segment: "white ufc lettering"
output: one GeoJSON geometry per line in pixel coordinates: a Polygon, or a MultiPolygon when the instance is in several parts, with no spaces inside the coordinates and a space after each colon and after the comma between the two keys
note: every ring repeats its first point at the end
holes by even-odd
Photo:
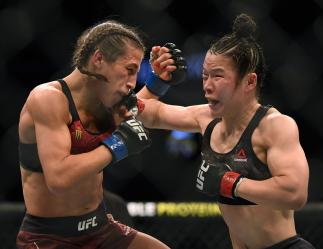
{"type": "Polygon", "coordinates": [[[78,231],[81,231],[89,229],[91,227],[95,227],[99,224],[96,223],[96,216],[95,216],[91,218],[86,220],[80,221],[78,224],[78,231]]]}
{"type": "Polygon", "coordinates": [[[148,140],[147,134],[145,132],[142,126],[139,122],[134,119],[131,119],[126,121],[133,129],[138,131],[137,136],[138,134],[138,136],[141,141],[144,140],[141,138],[145,138],[145,140],[148,140]]]}
{"type": "Polygon", "coordinates": [[[207,172],[209,168],[209,165],[207,164],[205,164],[205,160],[203,160],[199,171],[198,174],[197,179],[196,186],[199,190],[203,190],[204,182],[204,178],[203,173],[207,172]]]}

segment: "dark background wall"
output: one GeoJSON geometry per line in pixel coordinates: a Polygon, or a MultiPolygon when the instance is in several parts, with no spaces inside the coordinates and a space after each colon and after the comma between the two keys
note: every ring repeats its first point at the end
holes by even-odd
{"type": "MultiPolygon", "coordinates": [[[[211,42],[218,36],[230,31],[232,21],[237,14],[244,12],[254,16],[259,26],[259,39],[263,46],[269,67],[269,73],[263,93],[263,103],[273,105],[281,111],[293,117],[299,125],[301,142],[308,158],[311,173],[309,198],[310,202],[323,200],[320,181],[323,177],[323,124],[322,111],[323,103],[322,92],[323,0],[282,1],[278,0],[259,1],[255,0],[242,1],[216,0],[193,1],[155,0],[125,0],[111,1],[95,0],[84,2],[80,1],[46,0],[0,0],[0,90],[0,106],[1,110],[0,127],[0,200],[15,201],[22,201],[17,148],[17,126],[20,110],[30,90],[37,85],[66,75],[70,70],[70,59],[74,44],[77,38],[84,29],[103,19],[113,18],[138,27],[144,31],[148,50],[155,44],[161,45],[169,41],[175,42],[183,51],[189,66],[188,81],[170,90],[163,100],[173,104],[187,105],[205,103],[202,90],[200,72],[204,55],[211,42]]],[[[105,170],[105,187],[118,193],[127,200],[161,201],[180,200],[204,200],[208,198],[195,193],[194,186],[196,170],[199,164],[199,146],[200,138],[197,134],[183,140],[173,139],[171,131],[151,131],[154,143],[144,154],[126,160],[105,170]]]]}

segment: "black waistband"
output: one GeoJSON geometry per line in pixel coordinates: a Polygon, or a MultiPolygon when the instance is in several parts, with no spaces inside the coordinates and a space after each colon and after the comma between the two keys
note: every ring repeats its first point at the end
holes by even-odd
{"type": "Polygon", "coordinates": [[[296,235],[280,242],[269,247],[266,247],[266,249],[280,249],[287,248],[292,245],[300,241],[301,240],[302,240],[299,235],[296,235]]]}
{"type": "Polygon", "coordinates": [[[48,234],[57,235],[67,237],[71,237],[78,236],[91,233],[99,229],[107,223],[107,218],[105,208],[102,202],[97,209],[89,213],[79,216],[55,217],[51,218],[34,216],[26,213],[21,226],[21,230],[27,231],[35,233],[48,234]]]}
{"type": "Polygon", "coordinates": [[[222,204],[233,205],[258,205],[245,199],[239,197],[235,198],[234,199],[221,196],[220,197],[219,195],[218,202],[222,204]]]}

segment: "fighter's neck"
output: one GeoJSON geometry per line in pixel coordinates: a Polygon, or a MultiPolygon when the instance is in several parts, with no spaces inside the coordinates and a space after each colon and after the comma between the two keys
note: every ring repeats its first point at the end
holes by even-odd
{"type": "Polygon", "coordinates": [[[242,106],[231,111],[226,115],[225,114],[222,118],[222,128],[223,132],[230,136],[231,133],[235,133],[238,130],[244,130],[254,115],[256,111],[259,107],[260,105],[257,100],[247,103],[242,106]]]}
{"type": "Polygon", "coordinates": [[[76,69],[72,72],[72,73],[65,77],[64,79],[68,85],[73,97],[73,99],[77,107],[77,109],[81,109],[86,112],[93,113],[101,112],[100,111],[103,107],[103,106],[100,100],[98,99],[97,94],[93,89],[93,82],[91,81],[95,80],[88,76],[81,73],[76,69]]]}

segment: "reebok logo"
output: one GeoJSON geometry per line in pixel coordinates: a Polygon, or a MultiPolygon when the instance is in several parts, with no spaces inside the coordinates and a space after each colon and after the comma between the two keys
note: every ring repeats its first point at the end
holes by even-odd
{"type": "Polygon", "coordinates": [[[206,160],[203,160],[198,173],[197,179],[196,186],[199,190],[203,190],[204,184],[204,179],[205,179],[203,175],[204,173],[208,171],[209,167],[208,163],[207,165],[205,161],[206,160]]]}
{"type": "Polygon", "coordinates": [[[247,157],[244,149],[242,147],[236,154],[234,158],[234,161],[247,162],[247,157]]]}
{"type": "Polygon", "coordinates": [[[131,119],[126,121],[132,128],[138,132],[137,134],[140,140],[142,141],[143,139],[148,140],[147,134],[145,132],[142,126],[139,122],[134,119],[131,119]]]}
{"type": "Polygon", "coordinates": [[[93,217],[92,218],[81,221],[78,224],[78,231],[82,231],[87,230],[90,228],[96,227],[98,224],[96,223],[96,219],[97,217],[95,216],[93,217]]]}

